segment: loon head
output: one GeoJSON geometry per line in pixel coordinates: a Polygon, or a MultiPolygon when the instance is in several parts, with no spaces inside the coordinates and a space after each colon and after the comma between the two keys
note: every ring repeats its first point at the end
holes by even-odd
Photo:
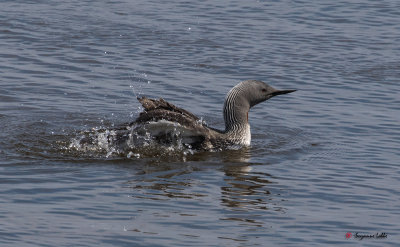
{"type": "Polygon", "coordinates": [[[226,132],[232,129],[237,126],[244,127],[248,122],[248,113],[250,108],[275,96],[290,93],[297,90],[279,90],[274,88],[270,86],[264,82],[256,80],[248,80],[239,83],[229,91],[225,99],[224,108],[224,118],[225,122],[226,132]]]}
{"type": "Polygon", "coordinates": [[[228,93],[226,97],[226,101],[233,103],[244,110],[252,107],[273,97],[278,95],[290,93],[297,90],[279,90],[274,88],[270,86],[264,82],[257,80],[247,80],[242,82],[241,82],[231,89],[228,93]]]}
{"type": "Polygon", "coordinates": [[[241,82],[236,86],[242,88],[243,88],[241,93],[244,100],[247,100],[250,108],[273,97],[278,95],[290,93],[295,91],[297,90],[279,90],[274,88],[270,86],[264,82],[257,80],[249,80],[241,82]]]}

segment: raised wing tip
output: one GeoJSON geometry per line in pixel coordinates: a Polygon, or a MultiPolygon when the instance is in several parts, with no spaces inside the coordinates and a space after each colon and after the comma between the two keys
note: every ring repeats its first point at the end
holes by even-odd
{"type": "Polygon", "coordinates": [[[161,97],[157,100],[158,99],[153,99],[149,98],[146,96],[137,96],[137,100],[140,102],[147,100],[154,101],[158,101],[165,102],[165,100],[161,97]]]}
{"type": "Polygon", "coordinates": [[[147,97],[145,96],[137,96],[137,100],[140,102],[145,99],[147,99],[147,97]]]}

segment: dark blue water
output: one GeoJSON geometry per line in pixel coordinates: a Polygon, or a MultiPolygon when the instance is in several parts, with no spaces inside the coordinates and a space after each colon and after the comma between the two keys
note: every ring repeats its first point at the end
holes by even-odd
{"type": "Polygon", "coordinates": [[[400,3],[396,1],[219,1],[200,2],[168,1],[17,1],[2,0],[0,7],[0,246],[7,246],[349,246],[398,246],[400,227],[400,145],[400,3]],[[224,97],[231,87],[244,79],[260,79],[279,89],[299,89],[295,93],[274,98],[255,107],[249,114],[253,142],[250,148],[215,153],[187,152],[165,149],[147,156],[127,153],[117,154],[109,147],[100,146],[91,150],[78,149],[74,144],[82,131],[111,128],[116,125],[134,120],[140,111],[136,96],[161,97],[200,116],[213,126],[223,129],[222,108],[224,97]],[[386,233],[388,238],[358,239],[356,234],[386,233]],[[346,240],[348,231],[353,236],[346,240]]]}

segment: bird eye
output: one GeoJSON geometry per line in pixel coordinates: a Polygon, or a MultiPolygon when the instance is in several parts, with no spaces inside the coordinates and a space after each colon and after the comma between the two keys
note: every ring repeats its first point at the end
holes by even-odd
{"type": "Polygon", "coordinates": [[[268,91],[264,88],[260,91],[264,92],[268,91]]]}

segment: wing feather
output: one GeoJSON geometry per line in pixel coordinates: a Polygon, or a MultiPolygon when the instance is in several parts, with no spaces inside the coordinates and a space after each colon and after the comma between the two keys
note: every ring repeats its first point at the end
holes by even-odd
{"type": "Polygon", "coordinates": [[[140,113],[139,117],[132,123],[135,124],[144,123],[148,122],[153,121],[165,120],[178,123],[183,126],[191,128],[195,128],[200,126],[204,126],[202,122],[198,117],[191,113],[168,102],[161,98],[157,100],[158,99],[150,99],[146,97],[137,98],[144,108],[144,111],[140,113]]]}

